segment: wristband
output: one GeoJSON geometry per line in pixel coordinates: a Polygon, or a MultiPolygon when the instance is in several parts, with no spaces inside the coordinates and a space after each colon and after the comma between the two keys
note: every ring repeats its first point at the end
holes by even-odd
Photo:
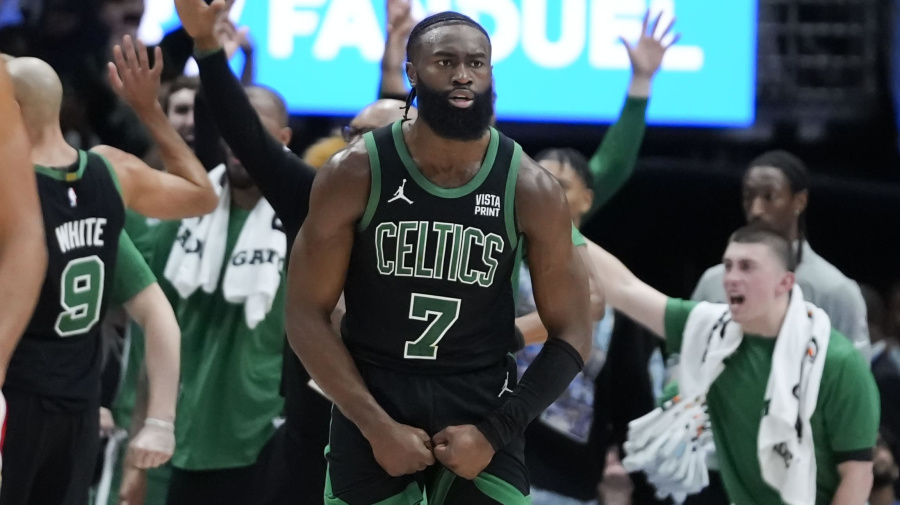
{"type": "Polygon", "coordinates": [[[545,343],[541,351],[524,373],[521,380],[502,406],[493,412],[476,426],[490,443],[495,451],[499,451],[515,438],[523,433],[530,422],[539,415],[564,392],[572,380],[584,368],[584,361],[575,348],[567,342],[557,338],[552,338],[545,343]]]}
{"type": "Polygon", "coordinates": [[[195,59],[199,60],[212,55],[220,51],[224,51],[224,47],[218,47],[214,49],[209,49],[205,50],[197,49],[195,45],[193,53],[195,59]]]}
{"type": "Polygon", "coordinates": [[[153,426],[169,430],[170,431],[175,431],[175,425],[170,422],[155,418],[146,418],[144,422],[144,426],[153,426]]]}

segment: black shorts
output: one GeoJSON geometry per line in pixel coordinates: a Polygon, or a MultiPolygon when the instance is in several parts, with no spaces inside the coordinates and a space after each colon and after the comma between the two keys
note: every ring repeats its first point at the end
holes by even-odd
{"type": "Polygon", "coordinates": [[[257,477],[257,469],[256,465],[235,468],[193,471],[180,469],[173,466],[165,505],[245,505],[254,501],[254,484],[257,477]]]}
{"type": "MultiPolygon", "coordinates": [[[[423,493],[429,494],[429,505],[514,505],[528,503],[529,485],[524,459],[524,437],[517,438],[497,453],[482,474],[473,481],[462,480],[436,463],[424,472],[395,478],[388,475],[375,460],[371,447],[356,426],[342,415],[338,409],[333,409],[330,442],[326,458],[328,462],[325,503],[332,505],[412,505],[422,502],[423,493]],[[442,503],[434,503],[430,493],[450,487],[442,503]]],[[[403,373],[358,363],[362,376],[376,401],[397,422],[423,429],[432,436],[448,426],[478,423],[503,402],[503,396],[516,385],[516,363],[510,355],[505,360],[485,369],[451,375],[422,375],[403,373]]]]}
{"type": "Polygon", "coordinates": [[[99,445],[99,405],[75,412],[54,408],[52,400],[30,393],[7,389],[4,393],[7,401],[7,429],[3,452],[3,479],[0,491],[0,505],[40,505],[49,504],[82,505],[87,502],[99,445]]]}

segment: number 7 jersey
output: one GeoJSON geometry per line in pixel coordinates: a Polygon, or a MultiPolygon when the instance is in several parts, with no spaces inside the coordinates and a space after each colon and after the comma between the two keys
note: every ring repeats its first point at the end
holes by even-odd
{"type": "Polygon", "coordinates": [[[498,363],[514,346],[514,305],[512,281],[519,239],[514,214],[515,189],[522,148],[492,128],[482,167],[470,182],[459,188],[441,188],[430,182],[414,164],[405,144],[400,122],[364,135],[371,168],[371,186],[368,204],[357,229],[345,286],[346,314],[341,328],[345,343],[355,359],[398,370],[440,374],[483,368],[498,363]]]}
{"type": "Polygon", "coordinates": [[[78,151],[78,161],[63,171],[36,165],[38,191],[42,208],[48,257],[48,266],[37,306],[25,332],[11,359],[4,389],[11,388],[53,398],[64,409],[81,409],[99,401],[101,349],[100,329],[113,283],[120,235],[124,222],[124,206],[115,177],[104,158],[94,153],[78,151]]]}

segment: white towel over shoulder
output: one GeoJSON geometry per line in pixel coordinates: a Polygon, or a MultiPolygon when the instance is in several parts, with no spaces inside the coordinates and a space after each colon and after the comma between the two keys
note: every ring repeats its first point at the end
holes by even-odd
{"type": "Polygon", "coordinates": [[[247,218],[229,258],[224,258],[231,205],[224,165],[220,165],[208,174],[219,197],[219,204],[213,212],[204,216],[182,220],[176,240],[169,255],[164,274],[182,298],[187,298],[199,288],[210,295],[218,288],[223,265],[227,261],[222,282],[223,297],[230,303],[243,304],[248,328],[254,328],[270,311],[280,285],[286,250],[286,237],[280,222],[270,204],[264,198],[260,200],[247,218]]]}
{"type": "MultiPolygon", "coordinates": [[[[794,285],[787,313],[776,341],[765,397],[767,408],[762,417],[757,440],[757,456],[764,480],[779,492],[783,501],[789,505],[814,505],[816,496],[816,465],[810,417],[815,410],[831,331],[830,321],[824,311],[804,301],[800,286],[794,285]]],[[[630,470],[644,469],[652,483],[662,484],[661,493],[679,498],[699,491],[697,484],[706,480],[697,478],[695,471],[706,473],[705,458],[696,453],[706,453],[712,439],[703,436],[709,425],[705,409],[700,406],[711,385],[725,368],[724,360],[739,348],[744,334],[739,324],[733,322],[727,305],[702,302],[692,310],[684,329],[678,380],[683,405],[669,405],[629,424],[629,439],[625,447],[629,455],[623,463],[630,470]],[[669,447],[678,446],[693,447],[694,455],[688,458],[692,471],[685,474],[670,461],[673,455],[669,447]],[[677,414],[682,410],[692,411],[686,418],[677,414]]]]}

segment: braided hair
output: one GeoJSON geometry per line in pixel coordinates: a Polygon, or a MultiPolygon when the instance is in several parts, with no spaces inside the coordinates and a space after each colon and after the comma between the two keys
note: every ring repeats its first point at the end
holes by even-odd
{"type": "MultiPolygon", "coordinates": [[[[798,157],[784,150],[774,150],[763,153],[751,162],[747,171],[751,170],[755,167],[767,166],[775,168],[782,172],[789,183],[791,194],[795,195],[802,191],[808,190],[810,185],[809,173],[805,165],[798,157]]],[[[798,247],[796,255],[796,263],[801,263],[803,247],[806,236],[806,208],[797,216],[798,224],[798,247]]]]}
{"type": "MultiPolygon", "coordinates": [[[[431,29],[441,25],[450,25],[461,24],[470,26],[476,28],[487,38],[490,44],[490,37],[486,31],[481,25],[471,18],[460,13],[449,11],[445,11],[427,17],[418,23],[411,31],[407,43],[407,61],[412,61],[412,51],[419,43],[421,36],[431,29]]],[[[404,120],[408,120],[408,114],[416,95],[416,90],[413,86],[406,98],[404,120]]]]}

